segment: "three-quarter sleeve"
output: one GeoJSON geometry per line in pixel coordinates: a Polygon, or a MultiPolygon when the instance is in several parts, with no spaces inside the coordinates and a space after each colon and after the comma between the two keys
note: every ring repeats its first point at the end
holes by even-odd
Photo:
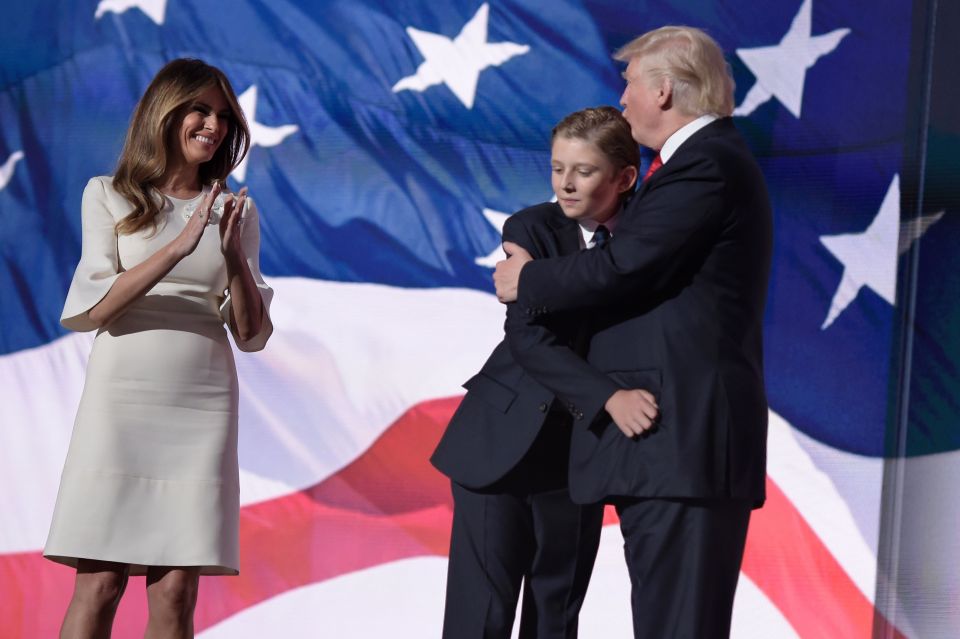
{"type": "Polygon", "coordinates": [[[89,311],[103,299],[119,275],[116,223],[108,208],[106,188],[104,182],[110,178],[96,177],[89,181],[83,192],[81,208],[82,228],[82,241],[81,258],[73,277],[60,319],[61,325],[70,330],[84,332],[98,328],[89,318],[89,311]]]}
{"type": "Polygon", "coordinates": [[[263,349],[274,329],[270,318],[269,309],[273,294],[273,289],[265,283],[259,268],[260,235],[258,210],[252,198],[248,198],[246,210],[243,217],[241,242],[251,274],[262,299],[262,307],[261,328],[259,332],[247,340],[241,340],[235,331],[235,322],[231,321],[232,301],[228,288],[225,294],[225,298],[220,307],[220,311],[225,323],[230,329],[239,350],[246,352],[254,352],[263,349]]]}

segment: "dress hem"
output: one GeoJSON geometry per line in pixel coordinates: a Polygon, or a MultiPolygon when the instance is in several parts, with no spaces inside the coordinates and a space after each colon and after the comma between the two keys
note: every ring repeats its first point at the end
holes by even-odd
{"type": "Polygon", "coordinates": [[[98,557],[84,557],[56,554],[49,554],[44,552],[43,557],[53,562],[71,567],[76,568],[80,559],[87,559],[97,561],[105,561],[130,565],[129,576],[145,576],[149,568],[154,567],[181,568],[195,568],[200,567],[200,576],[239,576],[239,570],[232,567],[216,564],[202,564],[187,562],[172,564],[157,564],[137,562],[126,559],[102,556],[98,557]]]}

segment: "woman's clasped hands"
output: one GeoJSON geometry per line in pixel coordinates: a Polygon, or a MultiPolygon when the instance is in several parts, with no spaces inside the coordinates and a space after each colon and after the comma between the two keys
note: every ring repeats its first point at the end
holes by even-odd
{"type": "MultiPolygon", "coordinates": [[[[248,195],[248,187],[243,187],[237,194],[227,193],[223,198],[223,209],[219,221],[221,251],[224,256],[230,258],[241,257],[243,252],[241,241],[243,218],[248,195]]],[[[178,252],[181,259],[192,253],[198,245],[213,212],[214,205],[223,192],[223,184],[217,181],[191,216],[177,239],[178,252]]]]}
{"type": "Polygon", "coordinates": [[[243,215],[245,211],[247,200],[248,189],[245,185],[237,195],[229,194],[225,197],[223,212],[219,222],[219,228],[221,240],[221,251],[226,258],[242,257],[243,251],[240,239],[242,234],[243,215]]]}

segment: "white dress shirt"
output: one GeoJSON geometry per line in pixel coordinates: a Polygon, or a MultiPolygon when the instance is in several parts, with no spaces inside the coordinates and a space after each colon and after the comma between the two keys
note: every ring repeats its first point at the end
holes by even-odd
{"type": "Polygon", "coordinates": [[[679,129],[666,139],[659,153],[662,163],[665,165],[680,146],[695,133],[704,127],[718,119],[717,115],[707,114],[695,119],[679,129]]]}

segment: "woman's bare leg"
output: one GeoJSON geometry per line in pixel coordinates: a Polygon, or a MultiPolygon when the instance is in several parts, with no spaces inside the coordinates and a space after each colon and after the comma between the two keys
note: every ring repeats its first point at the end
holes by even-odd
{"type": "Polygon", "coordinates": [[[121,563],[84,559],[80,559],[77,568],[74,592],[66,612],[60,634],[61,639],[109,639],[116,610],[127,583],[130,565],[121,563]]]}
{"type": "Polygon", "coordinates": [[[199,568],[150,567],[147,574],[147,592],[149,615],[145,639],[188,639],[193,637],[193,615],[197,599],[199,579],[199,568]]]}

